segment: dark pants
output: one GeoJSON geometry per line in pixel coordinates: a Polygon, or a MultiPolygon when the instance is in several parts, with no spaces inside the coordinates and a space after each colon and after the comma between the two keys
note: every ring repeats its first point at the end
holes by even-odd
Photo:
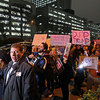
{"type": "Polygon", "coordinates": [[[52,68],[50,68],[46,70],[46,76],[45,74],[47,81],[47,87],[49,91],[50,89],[53,93],[54,87],[54,74],[52,68]]]}
{"type": "Polygon", "coordinates": [[[45,78],[44,74],[40,74],[42,75],[39,75],[39,82],[38,80],[39,90],[40,94],[42,94],[44,92],[45,88],[45,78]]]}
{"type": "Polygon", "coordinates": [[[1,80],[0,83],[0,100],[2,100],[3,92],[3,80],[1,80]]]}
{"type": "Polygon", "coordinates": [[[49,91],[50,89],[53,93],[54,87],[54,80],[47,80],[47,87],[49,91]]]}
{"type": "Polygon", "coordinates": [[[64,76],[65,75],[60,75],[62,76],[59,76],[59,80],[62,92],[63,98],[63,100],[69,100],[69,86],[68,88],[70,80],[70,79],[64,76]]]}

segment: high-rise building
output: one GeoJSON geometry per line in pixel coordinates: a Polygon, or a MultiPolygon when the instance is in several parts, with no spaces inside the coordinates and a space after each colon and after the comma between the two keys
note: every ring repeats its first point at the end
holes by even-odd
{"type": "Polygon", "coordinates": [[[32,32],[31,25],[30,27],[29,23],[34,15],[35,15],[35,7],[32,3],[22,0],[23,1],[19,0],[1,0],[0,3],[0,27],[1,25],[0,30],[0,38],[1,36],[6,37],[4,36],[9,37],[23,37],[21,38],[27,37],[27,39],[31,37],[32,37],[34,32],[32,32]]]}
{"type": "Polygon", "coordinates": [[[53,7],[63,9],[71,9],[71,0],[32,0],[32,1],[36,6],[36,8],[41,7],[45,7],[47,5],[51,5],[53,7]]]}
{"type": "Polygon", "coordinates": [[[42,9],[38,8],[37,7],[36,13],[37,11],[37,21],[36,19],[37,23],[37,33],[41,33],[56,34],[67,34],[71,35],[71,30],[82,30],[86,29],[84,27],[85,19],[74,15],[72,14],[66,13],[65,11],[51,7],[47,6],[45,7],[40,8],[42,9]]]}
{"type": "Polygon", "coordinates": [[[91,39],[98,39],[99,29],[99,25],[96,24],[92,21],[87,21],[87,31],[88,29],[91,33],[91,39]]]}
{"type": "Polygon", "coordinates": [[[98,27],[97,25],[93,23],[94,25],[91,26],[86,18],[78,17],[80,16],[75,15],[73,10],[71,10],[71,0],[32,0],[32,1],[36,6],[36,17],[37,33],[47,33],[48,35],[53,34],[70,34],[71,36],[71,31],[74,30],[86,30],[90,31],[91,35],[91,37],[96,38],[94,34],[98,32],[98,27]]]}
{"type": "Polygon", "coordinates": [[[32,0],[32,1],[36,6],[36,8],[40,7],[44,7],[45,6],[48,4],[50,4],[56,2],[56,0],[32,0]]]}

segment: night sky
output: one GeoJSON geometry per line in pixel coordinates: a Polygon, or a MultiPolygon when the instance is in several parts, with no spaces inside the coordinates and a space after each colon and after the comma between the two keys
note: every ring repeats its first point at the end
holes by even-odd
{"type": "Polygon", "coordinates": [[[75,15],[80,16],[78,17],[83,17],[88,19],[88,21],[93,21],[95,23],[100,23],[100,0],[72,0],[72,3],[71,8],[75,11],[75,15]]]}

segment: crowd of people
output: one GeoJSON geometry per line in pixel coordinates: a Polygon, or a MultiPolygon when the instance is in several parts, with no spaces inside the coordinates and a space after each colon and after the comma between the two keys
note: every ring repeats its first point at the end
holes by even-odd
{"type": "Polygon", "coordinates": [[[4,52],[5,51],[0,51],[0,100],[41,100],[41,98],[46,97],[52,97],[53,95],[54,89],[56,86],[60,86],[61,88],[63,97],[62,100],[69,100],[69,88],[70,79],[74,78],[74,87],[80,92],[81,85],[86,77],[87,81],[87,90],[92,89],[92,85],[95,85],[95,89],[97,89],[99,84],[100,84],[100,45],[95,43],[90,45],[91,46],[79,45],[73,45],[71,46],[68,58],[63,57],[63,54],[59,51],[57,47],[53,50],[54,47],[49,47],[48,49],[48,45],[46,43],[42,43],[38,46],[32,46],[32,52],[30,53],[27,48],[27,44],[26,46],[19,43],[14,43],[16,44],[12,44],[11,47],[9,54],[4,52]],[[80,70],[79,67],[79,56],[94,56],[98,57],[98,69],[90,69],[84,68],[80,70]]]}

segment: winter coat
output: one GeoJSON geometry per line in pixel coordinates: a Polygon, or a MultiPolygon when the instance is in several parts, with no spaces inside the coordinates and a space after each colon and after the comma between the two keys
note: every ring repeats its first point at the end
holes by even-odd
{"type": "Polygon", "coordinates": [[[14,65],[13,66],[13,70],[10,75],[6,84],[6,79],[7,73],[12,66],[13,62],[11,62],[13,61],[9,62],[8,66],[4,71],[4,91],[3,100],[39,100],[38,97],[36,85],[36,81],[35,76],[34,67],[33,67],[26,62],[22,60],[21,60],[14,65]]]}

